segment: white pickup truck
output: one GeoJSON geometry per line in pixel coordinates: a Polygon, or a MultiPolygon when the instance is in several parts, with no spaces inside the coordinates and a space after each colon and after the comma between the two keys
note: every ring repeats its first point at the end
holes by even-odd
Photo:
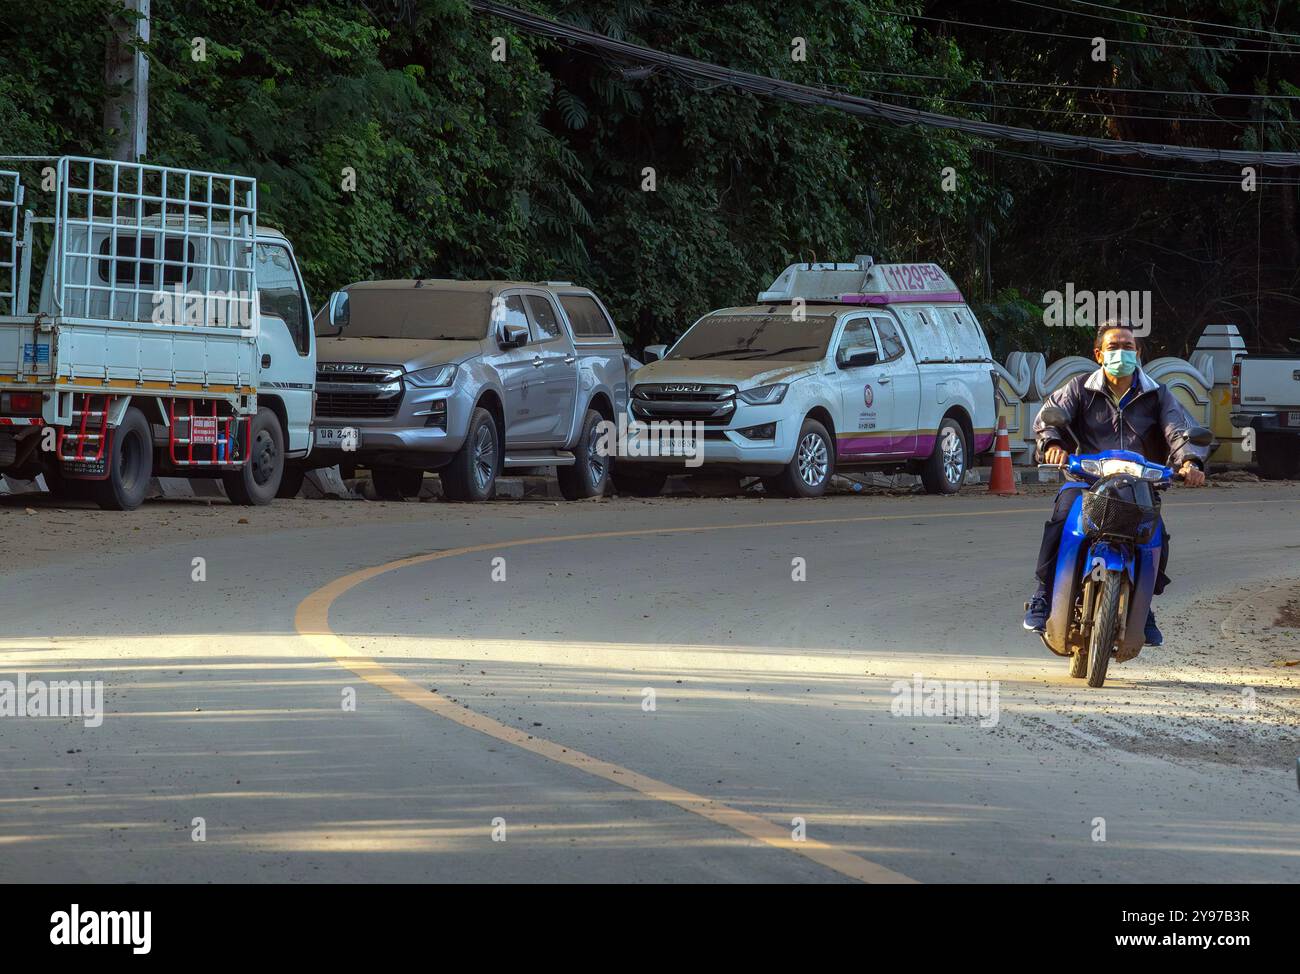
{"type": "MultiPolygon", "coordinates": [[[[704,466],[760,476],[767,492],[788,496],[816,496],[824,493],[834,472],[848,467],[917,472],[930,493],[953,493],[960,488],[972,458],[991,449],[995,425],[994,374],[991,353],[979,323],[950,278],[936,264],[878,264],[862,255],[850,263],[791,264],[753,306],[722,309],[700,318],[665,354],[661,345],[646,348],[647,357],[662,357],[632,374],[628,437],[653,437],[656,425],[683,424],[672,435],[688,437],[686,453],[702,453],[704,466]]],[[[632,450],[619,456],[615,479],[621,491],[652,496],[681,462],[651,451],[632,450]]]]}
{"type": "Polygon", "coordinates": [[[1270,480],[1300,476],[1300,356],[1252,354],[1235,360],[1231,379],[1232,403],[1231,421],[1237,429],[1254,431],[1256,460],[1262,476],[1270,480]]]}
{"type": "Polygon", "coordinates": [[[0,471],[30,478],[42,473],[52,492],[123,511],[142,504],[152,476],[220,478],[235,503],[264,505],[278,495],[286,460],[310,453],[316,355],[308,302],[291,246],[282,233],[257,225],[257,182],[240,176],[79,157],[0,159],[0,471]],[[32,272],[36,258],[46,267],[33,301],[32,272]],[[24,208],[29,187],[46,216],[24,208]]]}

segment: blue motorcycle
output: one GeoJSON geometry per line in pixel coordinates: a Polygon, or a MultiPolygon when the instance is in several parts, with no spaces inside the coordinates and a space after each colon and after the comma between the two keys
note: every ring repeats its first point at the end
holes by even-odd
{"type": "MultiPolygon", "coordinates": [[[[1070,456],[1063,467],[1069,480],[1087,485],[1084,490],[1067,483],[1060,490],[1077,490],[1060,546],[1051,597],[1050,615],[1041,639],[1054,654],[1070,658],[1070,676],[1087,679],[1089,687],[1102,687],[1112,655],[1118,663],[1137,657],[1144,642],[1144,629],[1158,573],[1163,538],[1159,494],[1181,476],[1172,469],[1149,461],[1135,451],[1111,450],[1095,454],[1070,456]]],[[[1069,433],[1069,418],[1059,407],[1047,406],[1040,415],[1046,425],[1069,433]]],[[[1197,427],[1186,432],[1188,442],[1206,447],[1213,442],[1212,431],[1197,427]]]]}

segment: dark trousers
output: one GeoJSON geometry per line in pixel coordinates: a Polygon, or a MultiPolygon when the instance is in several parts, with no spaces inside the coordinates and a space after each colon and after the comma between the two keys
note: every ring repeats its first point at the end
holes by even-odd
{"type": "MultiPolygon", "coordinates": [[[[1079,490],[1085,486],[1081,484],[1076,487],[1068,487],[1057,493],[1052,515],[1045,524],[1036,573],[1037,580],[1050,592],[1056,571],[1057,557],[1067,518],[1079,490]]],[[[1169,557],[1169,534],[1161,520],[1163,543],[1160,554],[1157,578],[1153,594],[1161,594],[1170,580],[1165,573],[1169,557]]]]}

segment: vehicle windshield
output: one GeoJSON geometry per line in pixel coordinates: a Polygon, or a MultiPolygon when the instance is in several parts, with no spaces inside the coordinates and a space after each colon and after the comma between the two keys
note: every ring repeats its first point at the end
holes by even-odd
{"type": "MultiPolygon", "coordinates": [[[[408,287],[399,289],[377,288],[360,288],[348,292],[348,323],[342,334],[346,337],[365,337],[369,338],[479,340],[488,336],[492,297],[487,291],[466,291],[408,287]]],[[[326,306],[315,317],[316,334],[322,337],[334,336],[335,328],[330,325],[326,306]]]]}
{"type": "Polygon", "coordinates": [[[673,360],[763,360],[808,362],[824,358],[836,321],[835,315],[808,315],[802,320],[795,320],[789,311],[767,314],[711,314],[697,322],[677,344],[666,358],[673,360]]]}

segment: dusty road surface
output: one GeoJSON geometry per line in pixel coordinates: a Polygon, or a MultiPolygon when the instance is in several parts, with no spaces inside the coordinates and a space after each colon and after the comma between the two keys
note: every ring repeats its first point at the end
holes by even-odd
{"type": "Polygon", "coordinates": [[[1165,511],[1174,539],[1174,584],[1159,604],[1167,645],[1114,668],[1106,688],[1090,691],[1019,626],[1047,495],[992,498],[975,489],[954,499],[868,494],[806,502],[753,499],[454,504],[299,501],[251,510],[210,503],[153,503],[128,516],[9,497],[0,506],[0,681],[103,680],[104,718],[0,716],[0,881],[1149,881],[1294,881],[1300,874],[1300,793],[1297,789],[1300,653],[1300,484],[1171,491],[1165,511]],[[976,711],[954,717],[925,712],[937,681],[974,681],[976,711]]]}

